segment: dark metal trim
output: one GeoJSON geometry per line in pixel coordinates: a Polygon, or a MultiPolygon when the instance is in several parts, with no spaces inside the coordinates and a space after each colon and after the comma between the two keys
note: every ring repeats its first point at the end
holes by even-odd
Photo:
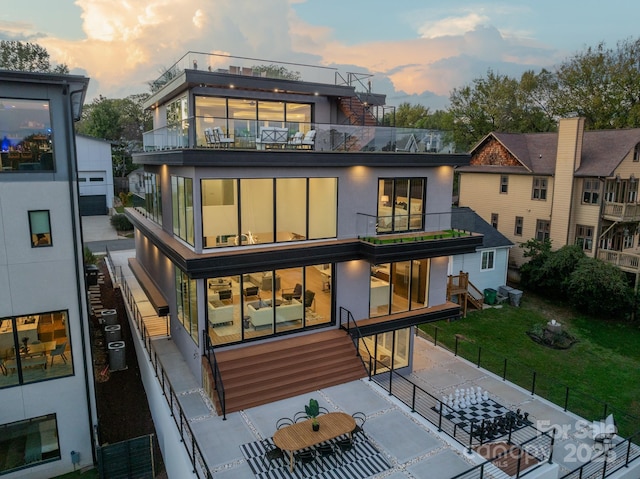
{"type": "Polygon", "coordinates": [[[382,322],[366,325],[359,325],[358,327],[362,336],[368,336],[406,328],[429,322],[433,322],[448,319],[457,319],[461,317],[461,312],[460,307],[455,307],[428,312],[428,310],[421,312],[418,310],[409,312],[409,314],[416,313],[408,317],[398,318],[393,315],[389,316],[389,320],[382,322]]]}

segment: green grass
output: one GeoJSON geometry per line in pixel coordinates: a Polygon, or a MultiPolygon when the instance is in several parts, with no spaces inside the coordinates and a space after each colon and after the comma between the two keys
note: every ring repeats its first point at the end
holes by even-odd
{"type": "Polygon", "coordinates": [[[70,473],[52,478],[53,479],[97,479],[99,476],[98,470],[94,468],[82,473],[80,470],[70,473]]]}
{"type": "Polygon", "coordinates": [[[629,436],[640,428],[640,364],[640,329],[634,325],[592,318],[574,314],[561,306],[540,299],[525,292],[519,308],[507,306],[468,313],[467,319],[451,322],[441,322],[422,325],[421,329],[433,338],[437,326],[437,341],[453,351],[455,347],[455,336],[459,335],[458,354],[477,365],[479,356],[481,366],[530,391],[533,386],[535,370],[535,393],[564,407],[567,388],[569,388],[568,409],[589,420],[600,418],[604,413],[605,404],[615,417],[621,434],[629,436]],[[533,342],[526,333],[536,324],[543,325],[555,318],[578,342],[566,350],[555,350],[533,342]]]}

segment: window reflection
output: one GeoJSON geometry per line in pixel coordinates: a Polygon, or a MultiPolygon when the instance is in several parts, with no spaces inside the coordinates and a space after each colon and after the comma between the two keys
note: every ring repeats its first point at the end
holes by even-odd
{"type": "Polygon", "coordinates": [[[403,262],[380,264],[371,265],[370,294],[370,317],[377,317],[427,307],[428,299],[427,295],[430,263],[428,259],[423,259],[403,262]]]}
{"type": "Polygon", "coordinates": [[[45,100],[31,100],[4,98],[0,98],[0,172],[44,170],[49,171],[54,170],[54,160],[52,144],[52,134],[49,107],[49,102],[45,100]]]}
{"type": "Polygon", "coordinates": [[[0,455],[3,459],[0,463],[0,475],[21,468],[34,466],[46,461],[61,459],[56,418],[55,414],[14,422],[9,424],[0,425],[0,438],[10,440],[11,449],[0,455]]]}

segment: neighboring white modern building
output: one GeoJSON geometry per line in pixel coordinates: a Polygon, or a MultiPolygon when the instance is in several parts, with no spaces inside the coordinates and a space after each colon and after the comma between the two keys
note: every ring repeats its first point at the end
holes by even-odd
{"type": "Polygon", "coordinates": [[[78,159],[78,177],[80,196],[80,212],[81,216],[102,215],[109,214],[113,207],[114,185],[111,143],[105,140],[82,135],[76,135],[76,147],[78,159]]]}
{"type": "Polygon", "coordinates": [[[90,340],[88,332],[88,309],[85,288],[76,166],[76,149],[73,122],[79,119],[89,79],[81,76],[4,71],[0,71],[0,136],[2,140],[0,180],[0,333],[0,474],[8,478],[49,478],[94,463],[93,432],[97,422],[90,340]]]}

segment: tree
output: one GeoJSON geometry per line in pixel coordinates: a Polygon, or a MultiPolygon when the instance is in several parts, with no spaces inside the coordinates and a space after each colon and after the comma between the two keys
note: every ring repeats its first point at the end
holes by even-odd
{"type": "Polygon", "coordinates": [[[418,128],[423,128],[422,124],[424,124],[429,114],[429,108],[422,105],[412,105],[407,102],[403,102],[395,110],[395,127],[418,128]]]}
{"type": "Polygon", "coordinates": [[[549,253],[540,268],[537,289],[541,292],[550,297],[559,298],[563,298],[567,295],[568,283],[571,275],[585,255],[581,247],[577,245],[565,245],[558,250],[549,253]]]}
{"type": "Polygon", "coordinates": [[[268,65],[255,65],[251,67],[253,72],[265,73],[267,77],[272,78],[277,78],[298,81],[302,79],[300,71],[295,71],[289,70],[285,67],[280,65],[274,64],[268,65]]]}
{"type": "Polygon", "coordinates": [[[551,101],[555,114],[559,116],[577,114],[586,118],[588,129],[608,129],[640,126],[640,70],[637,65],[640,54],[640,39],[619,41],[615,48],[608,48],[603,41],[593,48],[589,47],[583,52],[579,52],[561,64],[556,71],[557,88],[552,92],[551,101]]]}
{"type": "Polygon", "coordinates": [[[624,319],[629,318],[632,307],[633,295],[633,290],[628,284],[625,274],[615,266],[593,258],[585,257],[579,263],[567,282],[570,303],[579,311],[595,316],[607,318],[624,319]]]}
{"type": "Polygon", "coordinates": [[[67,65],[63,64],[52,66],[50,62],[50,56],[46,49],[36,44],[2,40],[0,43],[0,68],[8,70],[66,74],[70,73],[67,65]]]}
{"type": "Polygon", "coordinates": [[[551,242],[548,238],[542,241],[533,238],[518,246],[524,249],[523,257],[530,258],[528,262],[522,265],[520,269],[521,282],[524,287],[537,291],[543,275],[542,270],[543,265],[551,254],[551,242]]]}
{"type": "Polygon", "coordinates": [[[546,77],[537,78],[532,72],[526,72],[520,81],[488,70],[486,77],[474,79],[471,85],[455,88],[451,91],[449,112],[453,120],[453,139],[458,149],[468,149],[487,134],[493,131],[510,132],[549,131],[556,126],[541,101],[533,96],[533,92],[539,92],[546,77]]]}

